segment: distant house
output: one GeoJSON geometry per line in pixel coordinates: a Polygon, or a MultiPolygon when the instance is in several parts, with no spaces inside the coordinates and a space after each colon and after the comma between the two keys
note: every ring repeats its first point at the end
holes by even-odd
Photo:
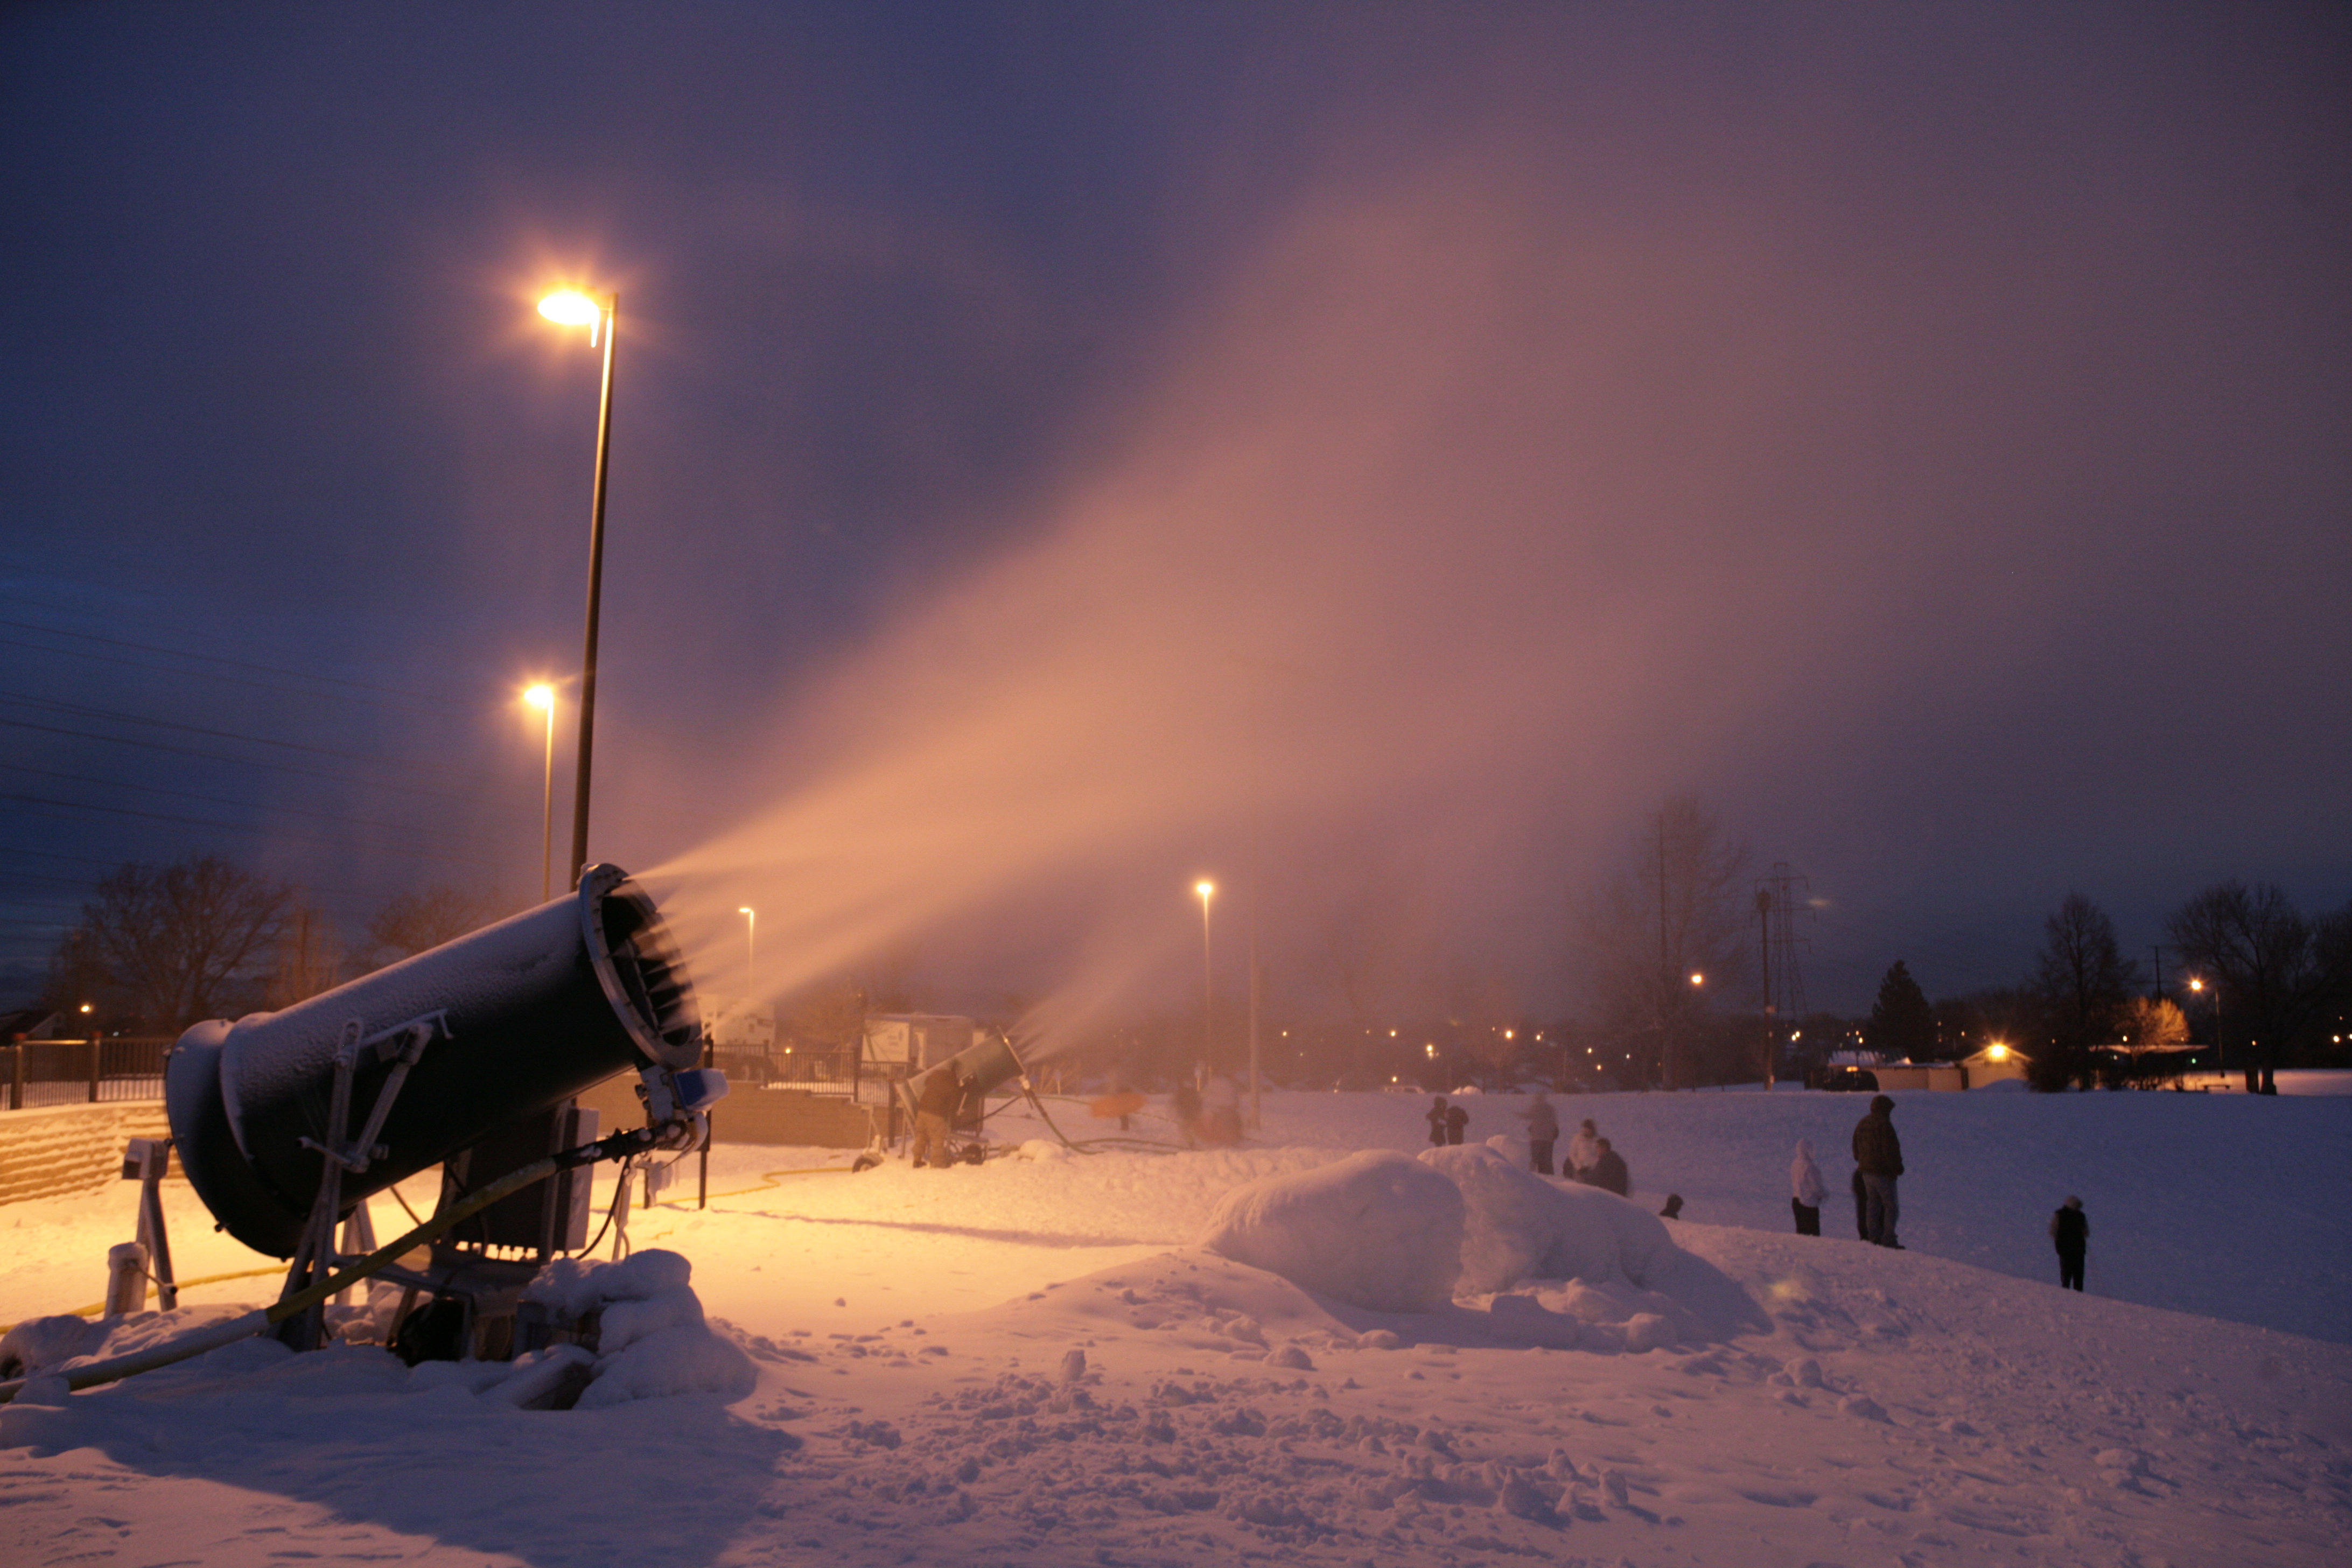
{"type": "Polygon", "coordinates": [[[2026,1076],[2032,1058],[2006,1044],[1993,1043],[1965,1058],[1958,1065],[1965,1071],[1965,1088],[1974,1089],[2007,1079],[2023,1079],[2026,1076]]]}
{"type": "Polygon", "coordinates": [[[0,1014],[0,1044],[27,1039],[47,1039],[65,1024],[65,1014],[55,1010],[34,1008],[0,1014]]]}

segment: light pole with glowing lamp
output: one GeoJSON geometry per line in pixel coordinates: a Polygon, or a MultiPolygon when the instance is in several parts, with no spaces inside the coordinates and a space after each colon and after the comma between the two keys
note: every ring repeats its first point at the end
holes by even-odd
{"type": "Polygon", "coordinates": [[[756,988],[756,947],[755,943],[756,914],[752,907],[739,907],[739,913],[746,919],[746,988],[747,1002],[754,997],[756,988]]]}
{"type": "Polygon", "coordinates": [[[592,508],[592,521],[580,705],[572,838],[567,887],[575,886],[586,861],[604,541],[614,373],[614,348],[617,321],[617,293],[598,298],[575,289],[562,289],[542,298],[538,308],[542,316],[563,326],[588,326],[593,348],[601,339],[603,368],[592,508]]]}
{"type": "Polygon", "coordinates": [[[544,710],[545,718],[542,836],[542,903],[551,899],[551,864],[552,763],[555,696],[554,689],[547,683],[535,683],[522,693],[526,705],[544,710]]]}
{"type": "Polygon", "coordinates": [[[2223,1051],[2221,1016],[2221,999],[2218,983],[2210,984],[2201,977],[2191,977],[2189,982],[2189,989],[2194,993],[2211,992],[2213,1017],[2215,1060],[2215,1073],[2226,1081],[2227,1071],[2223,1051]]]}
{"type": "Polygon", "coordinates": [[[1210,1065],[1212,1055],[1213,997],[1213,974],[1211,941],[1211,902],[1216,889],[1212,881],[1203,879],[1196,883],[1194,890],[1201,900],[1202,913],[1204,996],[1202,1049],[1202,1060],[1204,1068],[1210,1065]]]}

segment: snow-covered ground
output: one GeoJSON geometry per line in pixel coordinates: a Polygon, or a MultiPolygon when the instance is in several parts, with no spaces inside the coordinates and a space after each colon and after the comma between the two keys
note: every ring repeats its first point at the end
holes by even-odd
{"type": "MultiPolygon", "coordinates": [[[[2316,1563],[2340,1562],[2352,1505],[2352,1098],[1987,1093],[1897,1096],[1906,1157],[1902,1253],[1851,1240],[1841,1157],[1862,1097],[1797,1094],[1622,1095],[1564,1100],[1564,1118],[1591,1115],[1628,1157],[1645,1212],[1671,1190],[1686,1200],[1674,1239],[1746,1291],[1756,1327],[1673,1318],[1679,1342],[1642,1352],[1672,1305],[1630,1283],[1531,1279],[1419,1314],[1354,1307],[1192,1246],[1239,1184],[1324,1169],[1352,1150],[1418,1148],[1423,1100],[1398,1095],[1273,1095],[1254,1146],[1214,1153],[1123,1153],[848,1175],[838,1154],[720,1146],[707,1211],[666,1205],[633,1216],[632,1241],[690,1258],[695,1291],[758,1368],[755,1391],[530,1413],[360,1348],[292,1359],[251,1343],[116,1387],[0,1411],[0,1560],[234,1564],[303,1555],[457,1563],[1190,1563],[1276,1556],[1310,1563],[2316,1563]],[[1821,1240],[1788,1236],[1786,1162],[1796,1137],[1813,1139],[1832,1189],[1821,1240]],[[2059,1293],[2043,1226],[2070,1192],[2093,1220],[2091,1296],[2059,1293]]],[[[0,1322],[83,1306],[101,1292],[105,1246],[130,1234],[129,1184],[84,1197],[0,1208],[0,1322]]],[[[179,1272],[187,1279],[266,1265],[213,1232],[183,1186],[169,1194],[179,1272]]],[[[195,1286],[183,1300],[215,1306],[268,1300],[267,1276],[195,1286]]],[[[1517,1100],[1476,1098],[1470,1136],[1517,1131],[1517,1100]]],[[[1084,1110],[1055,1104],[1066,1131],[1088,1136],[1084,1110]]],[[[380,1233],[405,1222],[379,1200],[380,1233]]]]}

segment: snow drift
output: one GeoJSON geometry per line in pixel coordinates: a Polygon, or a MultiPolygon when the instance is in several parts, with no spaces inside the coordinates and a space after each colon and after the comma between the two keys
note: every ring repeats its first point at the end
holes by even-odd
{"type": "Polygon", "coordinates": [[[1201,1247],[1345,1303],[1383,1311],[1435,1312],[1461,1295],[1495,1297],[1539,1280],[1570,1286],[1558,1303],[1543,1302],[1565,1342],[1580,1342],[1577,1322],[1622,1324],[1647,1314],[1658,1327],[1608,1336],[1608,1348],[1633,1349],[1766,1327],[1766,1317],[1739,1285],[1675,1243],[1663,1220],[1612,1193],[1540,1179],[1484,1144],[1427,1150],[1416,1161],[1385,1151],[1364,1151],[1310,1172],[1270,1176],[1237,1188],[1220,1205],[1201,1238],[1201,1247]]]}
{"type": "Polygon", "coordinates": [[[1304,1288],[1350,1304],[1384,1311],[1433,1311],[1448,1304],[1461,1272],[1465,1212],[1462,1191],[1441,1173],[1391,1151],[1363,1151],[1310,1171],[1266,1177],[1235,1188],[1218,1205],[1198,1245],[1230,1258],[1280,1276],[1304,1288]]]}

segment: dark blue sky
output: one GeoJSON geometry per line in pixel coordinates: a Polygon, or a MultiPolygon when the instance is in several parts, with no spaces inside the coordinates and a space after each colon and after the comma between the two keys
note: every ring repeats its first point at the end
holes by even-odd
{"type": "MultiPolygon", "coordinates": [[[[595,389],[593,356],[530,311],[549,282],[590,279],[623,292],[596,850],[632,866],[691,865],[751,819],[842,833],[859,772],[929,779],[894,808],[929,822],[943,895],[900,940],[1046,986],[1071,932],[1150,929],[1161,887],[1292,833],[1267,901],[1305,975],[1322,911],[1357,898],[1300,823],[1399,850],[1418,918],[1542,1004],[1569,1003],[1565,913],[1666,790],[1694,791],[1828,901],[1813,933],[1815,1001],[1857,1006],[1897,955],[1937,994],[2014,978],[2068,889],[2101,899],[2141,945],[2173,902],[2222,875],[2277,879],[2310,906],[2352,895],[2352,26],[2340,8],[877,5],[194,6],[18,5],[0,19],[0,982],[22,990],[91,878],[114,862],[218,848],[302,880],[350,931],[388,891],[429,881],[536,891],[538,751],[514,688],[575,664],[595,389]],[[1037,755],[1020,700],[1094,665],[1164,738],[1244,670],[1314,670],[1236,745],[1278,775],[1240,809],[1142,746],[1091,786],[1129,799],[1115,828],[1040,846],[1034,878],[989,858],[1020,802],[971,811],[970,752],[910,741],[911,714],[982,714],[1037,755]],[[1205,661],[1158,658],[1187,621],[1251,628],[1205,661]],[[1413,756],[1396,778],[1333,757],[1413,756]]],[[[779,870],[760,898],[845,910],[883,885],[805,889],[779,870]]]]}

